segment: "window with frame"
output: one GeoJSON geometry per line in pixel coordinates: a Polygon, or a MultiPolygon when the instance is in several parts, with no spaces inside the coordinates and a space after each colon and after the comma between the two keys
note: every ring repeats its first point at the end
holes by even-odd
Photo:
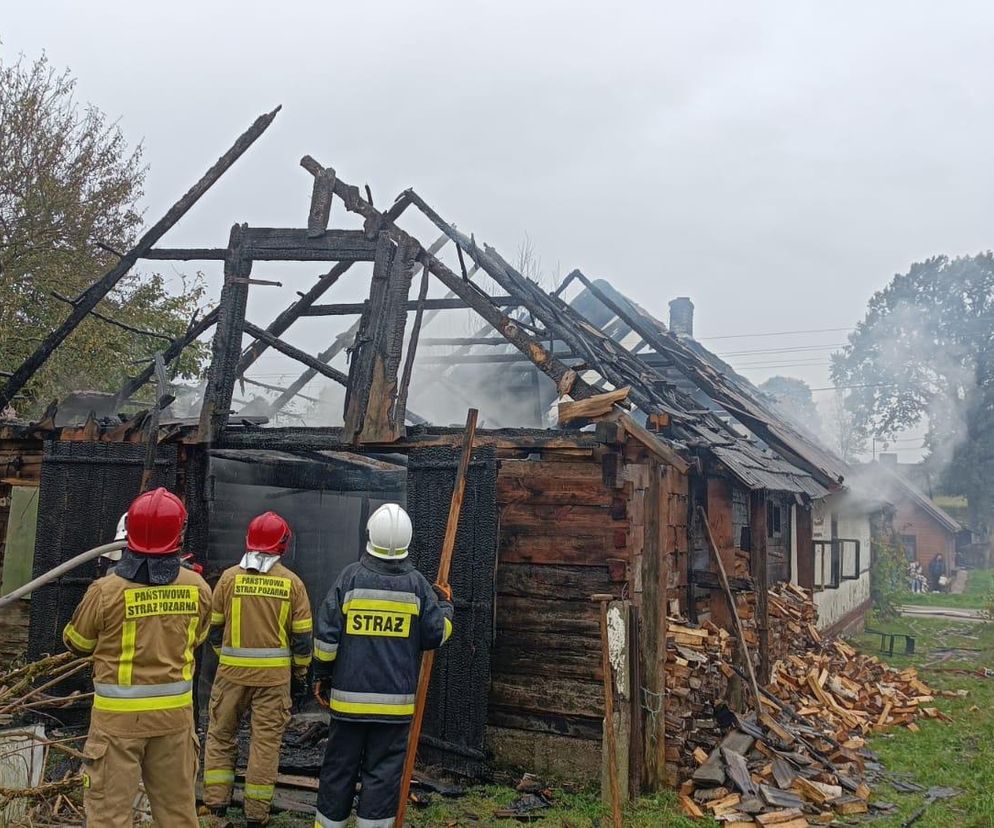
{"type": "Polygon", "coordinates": [[[917,535],[901,535],[900,538],[901,543],[904,549],[906,560],[909,562],[913,562],[918,559],[917,548],[917,535]]]}

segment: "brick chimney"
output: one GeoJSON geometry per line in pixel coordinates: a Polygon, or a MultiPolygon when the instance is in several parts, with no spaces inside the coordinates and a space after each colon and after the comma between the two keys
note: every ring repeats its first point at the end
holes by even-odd
{"type": "Polygon", "coordinates": [[[670,313],[669,320],[669,329],[675,335],[689,338],[693,338],[694,305],[689,297],[679,297],[669,302],[670,313]]]}

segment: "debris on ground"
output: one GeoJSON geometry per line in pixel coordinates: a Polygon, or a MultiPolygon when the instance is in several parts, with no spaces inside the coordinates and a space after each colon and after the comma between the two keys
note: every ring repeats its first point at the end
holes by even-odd
{"type": "MultiPolygon", "coordinates": [[[[882,781],[882,770],[866,747],[867,735],[900,726],[916,732],[921,719],[951,720],[933,705],[936,695],[912,668],[897,671],[873,656],[863,655],[841,640],[823,641],[815,626],[817,611],[805,590],[785,583],[769,590],[770,644],[773,653],[780,642],[789,642],[795,652],[780,651],[762,695],[762,713],[738,714],[716,702],[741,683],[744,673],[735,661],[734,638],[710,621],[698,626],[679,618],[671,618],[668,629],[668,677],[672,676],[666,710],[668,770],[676,777],[682,811],[691,817],[711,817],[735,828],[772,825],[797,828],[870,812],[871,783],[882,781]],[[798,641],[803,643],[803,653],[796,652],[798,641]]],[[[740,595],[739,610],[744,626],[755,617],[749,599],[740,595]]]]}

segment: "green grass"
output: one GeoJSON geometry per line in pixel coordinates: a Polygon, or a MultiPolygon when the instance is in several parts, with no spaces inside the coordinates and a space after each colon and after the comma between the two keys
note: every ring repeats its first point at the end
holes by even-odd
{"type": "MultiPolygon", "coordinates": [[[[963,699],[936,698],[935,705],[954,720],[948,724],[934,720],[921,720],[919,734],[902,728],[872,737],[868,744],[889,771],[911,775],[908,779],[926,787],[949,786],[963,789],[961,797],[931,804],[916,825],[920,828],[994,828],[994,715],[994,678],[958,675],[948,669],[994,668],[994,624],[972,625],[933,619],[903,619],[876,627],[916,635],[916,655],[887,658],[894,667],[918,666],[924,681],[934,690],[967,690],[968,696],[963,699]],[[948,661],[935,663],[944,649],[965,648],[948,661]]],[[[899,805],[898,813],[875,821],[873,825],[898,826],[924,803],[923,795],[899,794],[888,785],[876,785],[873,798],[899,805]]],[[[853,642],[866,652],[877,653],[880,638],[862,635],[853,642]]]]}
{"type": "Polygon", "coordinates": [[[960,594],[932,593],[908,594],[901,599],[900,603],[914,606],[945,607],[961,609],[988,609],[991,601],[990,597],[994,587],[994,570],[971,570],[968,579],[964,592],[960,594]]]}
{"type": "MultiPolygon", "coordinates": [[[[538,813],[537,818],[525,823],[512,819],[494,817],[495,812],[509,805],[520,795],[510,787],[491,785],[473,788],[467,796],[445,800],[437,796],[431,805],[421,808],[411,806],[405,824],[419,828],[438,828],[442,826],[478,826],[482,828],[497,826],[504,828],[525,824],[542,828],[607,828],[611,822],[610,809],[604,806],[595,792],[569,792],[555,789],[555,807],[538,813]]],[[[689,819],[681,813],[674,792],[642,798],[636,805],[626,805],[624,820],[625,828],[656,828],[663,825],[673,828],[707,828],[718,824],[710,821],[689,819]]],[[[299,815],[279,814],[270,823],[271,828],[311,828],[313,820],[299,815]]],[[[235,825],[243,825],[240,812],[235,811],[229,817],[235,825]]]]}

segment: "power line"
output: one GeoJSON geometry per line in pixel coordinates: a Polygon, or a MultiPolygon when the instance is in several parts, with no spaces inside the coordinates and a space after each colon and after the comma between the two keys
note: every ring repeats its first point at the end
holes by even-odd
{"type": "Polygon", "coordinates": [[[724,335],[701,337],[696,337],[701,340],[709,340],[739,338],[746,338],[770,336],[781,336],[817,333],[840,332],[849,332],[855,329],[851,327],[845,327],[843,328],[813,329],[786,331],[782,331],[757,333],[750,333],[730,335],[724,335]]]}
{"type": "Polygon", "coordinates": [[[757,349],[749,350],[726,352],[715,352],[719,356],[739,356],[770,353],[784,353],[825,350],[844,347],[846,343],[835,343],[837,344],[806,345],[784,348],[757,349]]]}

